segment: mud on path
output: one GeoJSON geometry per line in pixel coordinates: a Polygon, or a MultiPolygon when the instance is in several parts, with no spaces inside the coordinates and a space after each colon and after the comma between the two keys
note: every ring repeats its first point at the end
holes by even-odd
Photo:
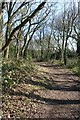
{"type": "Polygon", "coordinates": [[[26,76],[24,78],[25,82],[20,83],[15,89],[13,93],[12,93],[8,96],[5,97],[2,106],[3,104],[3,117],[6,118],[8,117],[13,118],[33,118],[31,119],[40,118],[45,118],[49,120],[51,118],[54,120],[57,118],[63,120],[64,118],[67,119],[67,118],[71,120],[80,120],[80,79],[67,69],[63,68],[62,66],[56,65],[52,65],[48,63],[44,62],[39,62],[34,64],[38,65],[37,66],[37,70],[36,74],[32,74],[30,78],[27,79],[26,76]],[[6,100],[6,104],[5,102],[6,100]]]}

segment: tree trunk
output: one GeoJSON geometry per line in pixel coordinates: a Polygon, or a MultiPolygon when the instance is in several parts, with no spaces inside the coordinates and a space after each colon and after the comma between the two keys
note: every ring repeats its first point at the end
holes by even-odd
{"type": "MultiPolygon", "coordinates": [[[[40,37],[39,35],[40,39],[39,37],[40,41],[40,48],[41,46],[40,55],[40,59],[43,60],[43,44],[42,37],[42,33],[40,29],[40,37]]],[[[44,37],[44,33],[43,33],[43,37],[44,37]]],[[[42,31],[44,32],[44,30],[42,31]]],[[[44,38],[43,38],[43,39],[44,39],[44,38]]]]}
{"type": "Polygon", "coordinates": [[[65,47],[64,54],[64,65],[67,65],[67,51],[65,47]]]}
{"type": "Polygon", "coordinates": [[[23,47],[21,53],[23,58],[26,58],[26,53],[28,46],[28,41],[30,40],[29,35],[29,33],[27,33],[26,38],[25,38],[23,47]]]}
{"type": "Polygon", "coordinates": [[[64,55],[64,65],[67,65],[67,40],[69,39],[66,38],[65,46],[64,55]]]}
{"type": "Polygon", "coordinates": [[[65,28],[64,21],[64,17],[63,19],[63,37],[62,41],[63,39],[62,43],[61,56],[61,63],[65,62],[64,61],[64,47],[65,35],[65,28]]]}
{"type": "Polygon", "coordinates": [[[78,61],[78,73],[80,77],[80,0],[78,3],[78,25],[79,23],[78,28],[79,26],[78,31],[78,35],[77,48],[78,61]]]}
{"type": "Polygon", "coordinates": [[[17,39],[17,47],[16,45],[17,49],[17,54],[16,55],[18,61],[20,57],[20,41],[21,40],[17,39]]]}
{"type": "Polygon", "coordinates": [[[41,46],[41,60],[43,60],[43,46],[41,46]]]}
{"type": "Polygon", "coordinates": [[[9,58],[9,45],[4,52],[4,58],[7,59],[9,58]]]}
{"type": "Polygon", "coordinates": [[[25,48],[22,54],[23,58],[26,59],[27,55],[27,48],[25,48]]]}
{"type": "MultiPolygon", "coordinates": [[[[7,25],[5,38],[5,43],[7,43],[9,39],[11,27],[10,25],[10,21],[8,19],[8,24],[7,25]]],[[[8,59],[9,55],[9,45],[4,51],[4,58],[7,59],[8,59]]]]}
{"type": "Polygon", "coordinates": [[[65,39],[65,2],[64,4],[64,9],[63,22],[63,36],[62,41],[63,39],[62,44],[61,56],[61,63],[64,63],[64,51],[65,47],[64,49],[65,39]]]}
{"type": "Polygon", "coordinates": [[[61,63],[65,62],[64,61],[64,44],[62,45],[61,54],[61,63]]]}

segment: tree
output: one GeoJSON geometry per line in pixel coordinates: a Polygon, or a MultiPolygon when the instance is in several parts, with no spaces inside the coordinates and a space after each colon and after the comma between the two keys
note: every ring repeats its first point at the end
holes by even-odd
{"type": "Polygon", "coordinates": [[[12,2],[11,1],[9,2],[9,7],[8,7],[8,3],[7,4],[8,11],[7,11],[8,12],[8,22],[7,22],[6,37],[5,37],[5,43],[4,46],[0,49],[0,52],[3,52],[4,51],[7,50],[10,44],[13,39],[12,38],[14,36],[15,32],[17,32],[19,29],[22,28],[26,23],[31,20],[44,6],[47,0],[45,0],[43,2],[38,5],[38,7],[26,18],[22,22],[23,22],[16,26],[13,30],[10,31],[11,28],[10,28],[10,23],[11,23],[13,17],[17,13],[17,11],[19,11],[25,4],[28,4],[28,2],[23,2],[18,8],[15,12],[13,12],[13,14],[11,15],[11,13],[15,5],[15,2],[12,4],[12,2]],[[10,29],[9,28],[10,28],[10,29]]]}
{"type": "Polygon", "coordinates": [[[45,20],[48,16],[49,12],[50,14],[50,9],[48,8],[46,8],[46,11],[45,9],[42,16],[42,12],[40,15],[36,15],[37,18],[33,18],[35,19],[31,21],[29,21],[28,29],[25,35],[24,36],[24,43],[22,49],[22,56],[25,57],[26,57],[26,52],[28,48],[29,44],[32,39],[32,38],[36,31],[38,31],[38,29],[42,27],[43,24],[44,26],[45,20]]]}
{"type": "Polygon", "coordinates": [[[73,32],[73,28],[74,22],[77,16],[78,15],[74,15],[72,7],[72,6],[71,2],[67,8],[64,2],[64,9],[62,13],[58,15],[58,18],[55,18],[54,22],[53,31],[53,35],[56,42],[57,40],[58,48],[59,46],[59,51],[61,54],[61,59],[60,57],[62,64],[63,62],[66,66],[67,62],[67,49],[68,41],[71,36],[73,32]]]}

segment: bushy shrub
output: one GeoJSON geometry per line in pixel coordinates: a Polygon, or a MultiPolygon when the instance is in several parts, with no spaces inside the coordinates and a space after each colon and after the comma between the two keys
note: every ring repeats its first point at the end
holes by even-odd
{"type": "Polygon", "coordinates": [[[34,71],[34,66],[32,62],[30,61],[32,61],[30,57],[29,59],[25,60],[24,59],[16,60],[3,60],[2,65],[2,76],[3,80],[2,78],[3,91],[9,91],[9,89],[13,88],[15,86],[22,80],[23,80],[23,76],[27,76],[29,74],[34,71]]]}

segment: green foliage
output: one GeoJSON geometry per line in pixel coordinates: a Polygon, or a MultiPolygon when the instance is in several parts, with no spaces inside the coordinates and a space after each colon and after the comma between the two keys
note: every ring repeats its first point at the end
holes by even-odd
{"type": "Polygon", "coordinates": [[[76,66],[72,68],[72,72],[74,72],[77,76],[78,74],[78,67],[76,66]]]}
{"type": "Polygon", "coordinates": [[[78,57],[78,64],[77,62],[78,68],[78,74],[80,77],[80,57],[78,57]]]}
{"type": "Polygon", "coordinates": [[[79,71],[79,66],[80,66],[77,60],[75,59],[69,59],[69,65],[68,63],[67,68],[71,69],[71,70],[74,74],[79,76],[80,72],[79,71]]]}
{"type": "Polygon", "coordinates": [[[15,46],[12,44],[11,43],[9,50],[9,57],[13,59],[16,58],[16,46],[15,46]]]}
{"type": "Polygon", "coordinates": [[[77,65],[77,59],[75,58],[68,58],[68,62],[67,67],[71,69],[77,65]]]}
{"type": "Polygon", "coordinates": [[[15,83],[12,78],[9,78],[11,77],[7,75],[3,77],[3,84],[2,82],[3,87],[3,91],[8,91],[13,87],[15,87],[15,83]]]}
{"type": "Polygon", "coordinates": [[[27,62],[31,64],[32,63],[32,59],[31,55],[27,54],[27,59],[26,57],[27,62]]]}
{"type": "Polygon", "coordinates": [[[26,60],[22,59],[18,60],[3,60],[2,67],[2,79],[3,77],[2,83],[3,87],[3,91],[7,91],[5,90],[9,91],[9,89],[11,89],[21,81],[19,80],[23,80],[23,76],[29,76],[27,75],[34,71],[34,66],[32,62],[31,63],[31,58],[30,58],[26,60]]]}

